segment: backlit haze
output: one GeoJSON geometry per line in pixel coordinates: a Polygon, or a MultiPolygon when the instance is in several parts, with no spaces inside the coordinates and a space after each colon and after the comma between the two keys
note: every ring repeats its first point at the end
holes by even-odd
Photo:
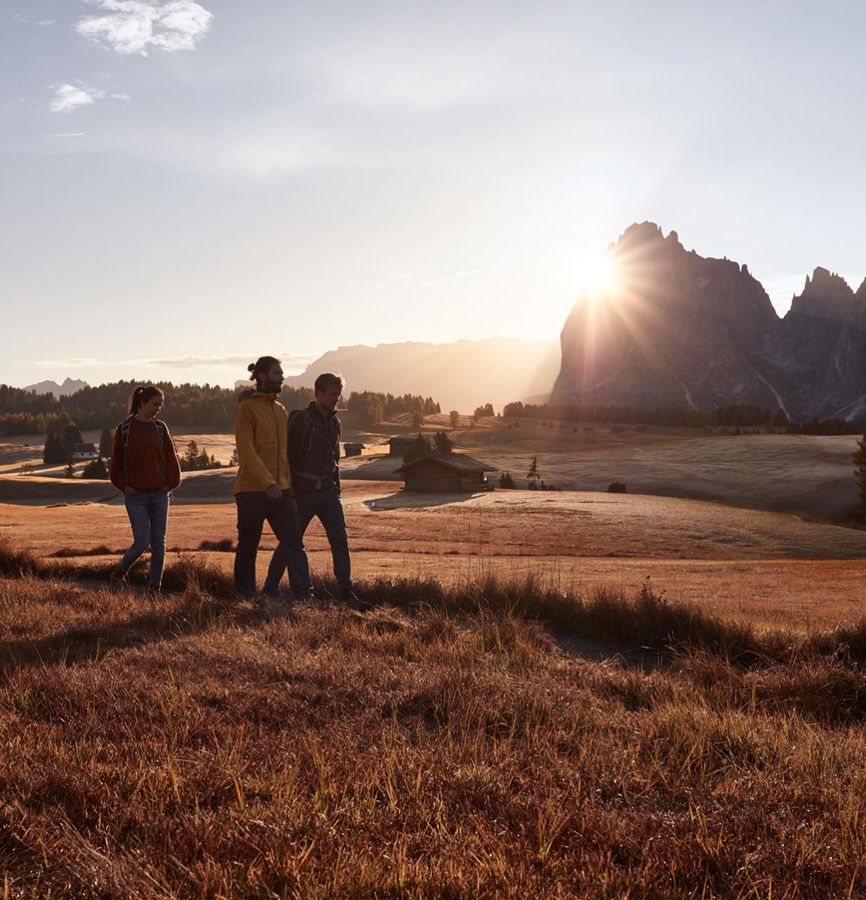
{"type": "Polygon", "coordinates": [[[866,272],[863,218],[866,69],[866,5],[854,3],[757,2],[313,3],[223,0],[3,0],[0,22],[0,273],[0,382],[19,385],[71,376],[95,383],[127,377],[233,383],[258,353],[282,353],[291,372],[326,349],[347,344],[510,336],[556,338],[579,292],[606,283],[604,249],[633,221],[653,220],[700,254],[746,262],[782,314],[815,265],[838,271],[856,288],[866,272]]]}

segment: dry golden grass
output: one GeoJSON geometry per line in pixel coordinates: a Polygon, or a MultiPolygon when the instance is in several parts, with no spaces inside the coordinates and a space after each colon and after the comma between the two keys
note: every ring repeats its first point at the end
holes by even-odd
{"type": "MultiPolygon", "coordinates": [[[[865,627],[804,638],[754,631],[745,623],[728,624],[651,595],[570,597],[531,584],[468,583],[452,588],[420,582],[366,584],[378,608],[367,617],[311,608],[264,625],[253,623],[248,606],[226,602],[226,578],[191,566],[170,576],[188,588],[154,602],[133,589],[117,593],[71,581],[64,562],[32,560],[31,576],[0,578],[0,784],[0,859],[7,896],[144,897],[794,897],[861,896],[866,891],[863,772],[866,767],[865,627]],[[602,665],[562,652],[556,641],[585,637],[654,646],[661,655],[649,671],[624,667],[615,656],[602,665]]],[[[8,577],[29,563],[7,545],[0,555],[8,577]]]]}
{"type": "MultiPolygon", "coordinates": [[[[576,493],[499,492],[471,497],[406,495],[383,483],[356,481],[345,483],[344,496],[355,572],[362,578],[414,575],[449,583],[492,574],[501,579],[541,578],[563,590],[590,592],[599,586],[635,592],[647,577],[671,599],[693,602],[719,616],[746,616],[761,624],[807,630],[852,621],[866,615],[866,531],[805,522],[789,515],[732,509],[719,504],[647,496],[576,493]]],[[[129,522],[120,502],[49,507],[0,504],[0,531],[44,558],[60,552],[88,557],[100,548],[114,551],[102,559],[116,558],[130,542],[129,522]]],[[[168,536],[171,560],[200,552],[203,543],[235,540],[235,509],[230,502],[173,503],[168,536]]],[[[322,528],[314,521],[305,539],[315,573],[330,572],[330,555],[322,528]]],[[[259,559],[261,580],[275,540],[266,530],[259,559]]],[[[232,565],[231,553],[206,553],[207,560],[227,572],[232,565]]]]}

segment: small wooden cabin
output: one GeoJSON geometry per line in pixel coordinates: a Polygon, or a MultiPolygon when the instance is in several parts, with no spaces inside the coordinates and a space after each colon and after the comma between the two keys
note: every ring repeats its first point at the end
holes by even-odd
{"type": "Polygon", "coordinates": [[[343,447],[344,456],[349,457],[360,456],[366,445],[360,442],[344,442],[343,447]]]}
{"type": "Polygon", "coordinates": [[[95,445],[91,442],[77,442],[73,444],[71,456],[73,461],[94,460],[98,458],[98,451],[95,445]]]}
{"type": "Polygon", "coordinates": [[[465,454],[444,454],[434,453],[404,463],[402,467],[396,471],[403,476],[406,490],[429,492],[472,492],[493,490],[493,485],[487,481],[486,472],[496,471],[493,467],[465,454]]]}

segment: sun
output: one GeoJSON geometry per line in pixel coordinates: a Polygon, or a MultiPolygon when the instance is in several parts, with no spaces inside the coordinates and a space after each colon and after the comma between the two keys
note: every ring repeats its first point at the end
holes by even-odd
{"type": "Polygon", "coordinates": [[[620,275],[616,257],[609,249],[595,248],[585,248],[578,253],[575,268],[576,275],[575,280],[577,293],[581,296],[593,298],[598,298],[615,290],[619,283],[620,275]]]}

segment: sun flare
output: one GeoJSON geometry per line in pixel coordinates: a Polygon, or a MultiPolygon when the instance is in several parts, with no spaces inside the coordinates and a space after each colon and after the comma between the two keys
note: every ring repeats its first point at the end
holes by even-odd
{"type": "Polygon", "coordinates": [[[599,297],[612,291],[617,287],[620,275],[616,257],[609,249],[587,248],[578,255],[576,266],[576,289],[579,296],[599,297]]]}

